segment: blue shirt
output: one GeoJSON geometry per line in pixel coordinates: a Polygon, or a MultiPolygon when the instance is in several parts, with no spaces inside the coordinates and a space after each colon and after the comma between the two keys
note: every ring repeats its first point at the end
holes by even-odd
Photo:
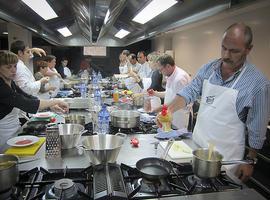
{"type": "Polygon", "coordinates": [[[246,69],[242,76],[233,88],[239,91],[237,98],[236,105],[236,109],[240,120],[245,123],[248,134],[249,144],[251,148],[257,149],[261,149],[263,145],[264,141],[266,137],[266,130],[270,113],[270,82],[255,66],[251,64],[246,61],[243,66],[240,70],[236,72],[230,77],[227,80],[223,81],[221,74],[220,68],[221,64],[221,60],[219,59],[210,62],[202,66],[198,73],[189,85],[188,85],[177,94],[185,98],[187,104],[193,102],[201,96],[203,82],[205,79],[209,79],[210,75],[215,72],[209,81],[213,84],[225,87],[231,87],[237,78],[243,68],[246,67],[246,69]]]}

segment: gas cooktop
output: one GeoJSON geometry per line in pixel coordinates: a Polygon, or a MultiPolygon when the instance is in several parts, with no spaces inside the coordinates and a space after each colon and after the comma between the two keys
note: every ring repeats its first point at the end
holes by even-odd
{"type": "Polygon", "coordinates": [[[50,199],[75,200],[93,199],[97,200],[110,199],[124,200],[129,199],[139,199],[162,198],[177,196],[189,195],[242,189],[242,186],[235,183],[227,176],[225,172],[222,172],[219,177],[212,179],[201,179],[195,176],[192,171],[192,167],[189,163],[179,164],[171,162],[173,169],[171,173],[168,177],[157,180],[148,180],[141,175],[137,169],[124,164],[119,165],[114,164],[91,166],[85,169],[61,169],[47,170],[43,168],[35,168],[28,171],[21,171],[19,182],[13,187],[5,191],[0,192],[0,199],[23,200],[39,200],[50,199]]]}

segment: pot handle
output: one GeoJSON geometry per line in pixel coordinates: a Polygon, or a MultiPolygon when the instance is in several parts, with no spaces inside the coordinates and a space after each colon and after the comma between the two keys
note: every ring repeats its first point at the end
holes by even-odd
{"type": "Polygon", "coordinates": [[[123,133],[116,133],[115,136],[119,136],[124,138],[125,140],[127,136],[127,135],[123,133]]]}
{"type": "Polygon", "coordinates": [[[162,157],[165,161],[166,159],[166,158],[170,149],[174,142],[175,141],[174,138],[170,138],[172,139],[168,140],[168,142],[164,150],[164,153],[162,157]]]}
{"type": "Polygon", "coordinates": [[[233,160],[231,161],[221,161],[221,165],[225,165],[240,164],[255,164],[253,160],[233,160]]]}
{"type": "Polygon", "coordinates": [[[80,135],[84,135],[83,134],[88,132],[88,130],[84,130],[80,132],[80,135]]]}

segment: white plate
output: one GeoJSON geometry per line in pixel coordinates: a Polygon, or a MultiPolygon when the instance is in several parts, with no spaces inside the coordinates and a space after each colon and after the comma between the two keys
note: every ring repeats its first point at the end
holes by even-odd
{"type": "Polygon", "coordinates": [[[53,117],[54,114],[51,112],[41,112],[34,114],[33,117],[42,119],[47,118],[53,117]]]}
{"type": "Polygon", "coordinates": [[[35,136],[30,136],[24,135],[26,136],[20,136],[9,139],[7,142],[8,145],[16,147],[22,147],[29,146],[39,141],[39,138],[35,136]],[[26,143],[23,142],[28,142],[26,143]]]}

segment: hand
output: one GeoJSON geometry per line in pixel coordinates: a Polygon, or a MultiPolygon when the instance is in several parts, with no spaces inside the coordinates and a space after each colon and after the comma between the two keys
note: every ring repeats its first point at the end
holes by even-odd
{"type": "Polygon", "coordinates": [[[31,51],[32,53],[36,53],[37,54],[41,57],[42,57],[42,55],[46,56],[46,53],[43,49],[39,48],[32,48],[31,51]]]}
{"type": "Polygon", "coordinates": [[[250,178],[253,173],[254,167],[253,165],[245,164],[240,164],[236,172],[236,176],[243,182],[245,182],[250,178]]]}
{"type": "Polygon", "coordinates": [[[51,106],[51,110],[55,112],[67,113],[69,111],[69,107],[67,103],[63,101],[59,100],[58,102],[57,100],[57,104],[53,106],[51,106]]]}
{"type": "Polygon", "coordinates": [[[147,89],[147,92],[149,96],[155,96],[155,91],[152,89],[147,89]]]}
{"type": "Polygon", "coordinates": [[[48,83],[50,79],[49,77],[44,77],[40,79],[40,82],[43,83],[48,83]]]}
{"type": "Polygon", "coordinates": [[[49,86],[48,89],[50,91],[55,91],[57,87],[53,86],[49,86]]]}

